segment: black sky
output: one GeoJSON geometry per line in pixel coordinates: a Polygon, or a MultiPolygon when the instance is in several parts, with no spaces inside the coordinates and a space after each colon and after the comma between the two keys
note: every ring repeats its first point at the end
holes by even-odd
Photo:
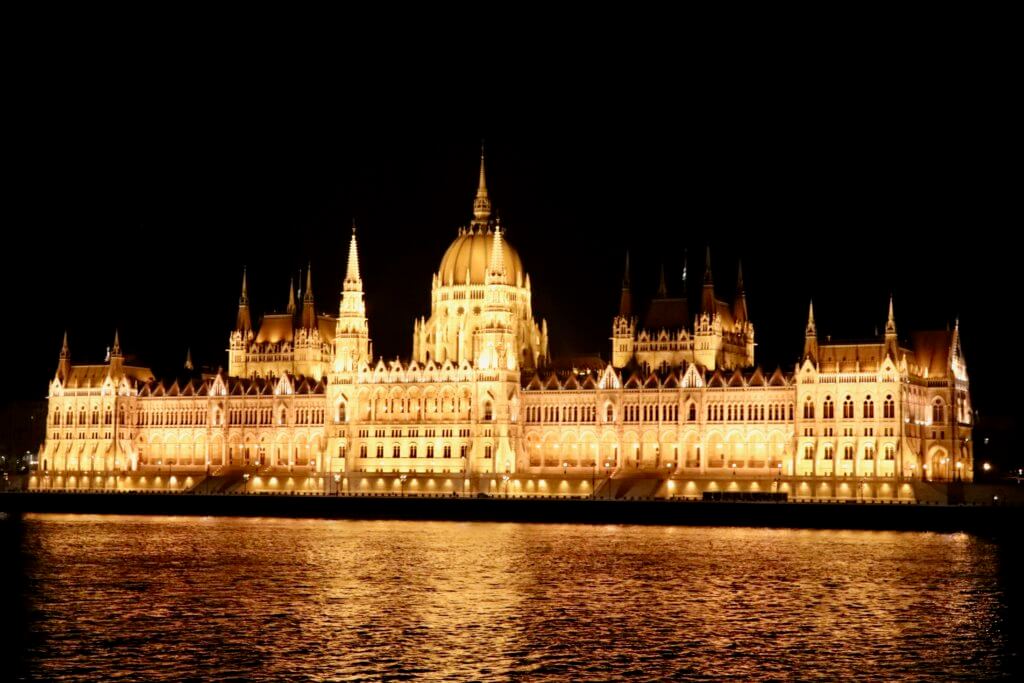
{"type": "Polygon", "coordinates": [[[687,83],[590,78],[586,87],[549,97],[550,88],[479,106],[482,116],[447,120],[435,97],[408,96],[370,110],[354,92],[321,107],[290,91],[220,85],[217,76],[161,80],[158,87],[71,70],[54,84],[27,77],[18,83],[8,147],[9,182],[1,282],[9,301],[2,356],[15,361],[2,390],[6,398],[41,398],[53,373],[62,333],[67,328],[75,361],[99,361],[118,326],[123,347],[157,369],[174,369],[190,347],[198,364],[226,366],[226,339],[234,320],[242,267],[247,265],[254,313],[284,308],[289,278],[311,261],[318,310],[336,313],[351,217],[357,223],[374,349],[384,356],[409,355],[414,316],[428,313],[430,278],[458,227],[470,218],[480,139],[486,137],[491,198],[533,281],[535,314],[548,318],[554,352],[607,352],[626,250],[630,250],[641,301],[654,291],[660,262],[677,288],[684,253],[698,282],[709,242],[718,290],[732,297],[737,259],[742,258],[751,316],[757,328],[758,358],[765,366],[791,368],[801,350],[808,300],[813,298],[820,333],[838,337],[867,338],[884,325],[888,295],[894,293],[898,329],[943,328],[959,316],[976,405],[988,412],[1005,412],[1017,293],[1018,178],[1019,138],[1009,94],[994,74],[878,68],[782,75],[765,72],[707,89],[687,83]]]}

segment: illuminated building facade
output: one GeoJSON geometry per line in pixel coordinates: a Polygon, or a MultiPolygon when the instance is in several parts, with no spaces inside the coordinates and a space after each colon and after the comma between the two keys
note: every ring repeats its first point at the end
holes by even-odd
{"type": "Polygon", "coordinates": [[[970,390],[958,330],[914,333],[900,340],[891,300],[884,335],[863,344],[821,341],[810,308],[802,362],[791,371],[764,372],[754,361],[754,334],[741,273],[732,303],[718,298],[707,253],[700,303],[692,312],[687,298],[670,296],[664,280],[642,319],[635,317],[627,264],[619,310],[612,323],[611,363],[565,364],[549,357],[547,322],[533,319],[531,279],[492,212],[482,160],[472,222],[460,230],[433,277],[430,315],[414,321],[411,357],[407,361],[374,359],[365,308],[356,232],[353,226],[338,316],[317,314],[309,274],[299,308],[293,289],[285,313],[264,315],[257,328],[251,319],[245,274],[226,372],[158,382],[148,369],[125,362],[117,335],[104,365],[74,365],[66,336],[49,392],[48,428],[33,486],[73,488],[145,488],[154,486],[215,491],[243,485],[255,489],[373,490],[408,485],[435,492],[505,489],[512,492],[635,495],[696,495],[709,490],[787,491],[793,497],[900,497],[904,481],[972,479],[970,390]]]}

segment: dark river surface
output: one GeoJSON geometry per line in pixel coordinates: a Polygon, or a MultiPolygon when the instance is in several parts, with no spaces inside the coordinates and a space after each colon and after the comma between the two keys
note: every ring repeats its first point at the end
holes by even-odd
{"type": "Polygon", "coordinates": [[[489,523],[32,515],[0,521],[4,588],[3,679],[76,680],[529,680],[766,679],[973,680],[1005,677],[1020,666],[1021,563],[1010,540],[995,541],[966,534],[489,523]]]}

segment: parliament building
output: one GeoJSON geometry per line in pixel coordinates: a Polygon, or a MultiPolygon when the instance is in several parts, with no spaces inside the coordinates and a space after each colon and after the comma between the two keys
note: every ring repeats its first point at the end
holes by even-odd
{"type": "Polygon", "coordinates": [[[802,359],[796,367],[765,372],[755,360],[755,325],[749,317],[741,272],[733,301],[723,300],[716,291],[708,252],[699,302],[669,295],[664,282],[645,308],[634,305],[627,258],[618,313],[611,322],[610,361],[573,363],[551,358],[547,322],[533,318],[531,278],[493,213],[482,159],[469,225],[460,228],[431,280],[431,311],[413,322],[411,355],[405,360],[375,359],[365,307],[357,234],[353,225],[337,316],[316,312],[310,276],[283,313],[251,317],[245,274],[225,372],[201,374],[190,367],[179,379],[160,380],[148,369],[127,362],[116,334],[105,364],[74,364],[66,335],[50,386],[46,436],[30,486],[37,489],[171,490],[213,492],[444,495],[459,494],[698,497],[709,491],[783,492],[796,499],[848,498],[904,499],[912,496],[909,482],[972,480],[972,410],[958,329],[900,334],[891,299],[883,334],[866,343],[834,343],[818,336],[812,306],[808,313],[802,359]]]}

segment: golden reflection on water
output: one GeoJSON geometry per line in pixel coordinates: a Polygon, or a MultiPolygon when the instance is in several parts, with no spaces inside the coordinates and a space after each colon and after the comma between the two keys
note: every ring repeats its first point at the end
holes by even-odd
{"type": "Polygon", "coordinates": [[[965,534],[479,523],[34,515],[24,521],[29,596],[30,674],[47,679],[107,679],[117,674],[148,680],[191,678],[255,680],[377,678],[566,680],[640,678],[976,678],[994,675],[1005,665],[1007,635],[1002,627],[994,545],[965,534]]]}

